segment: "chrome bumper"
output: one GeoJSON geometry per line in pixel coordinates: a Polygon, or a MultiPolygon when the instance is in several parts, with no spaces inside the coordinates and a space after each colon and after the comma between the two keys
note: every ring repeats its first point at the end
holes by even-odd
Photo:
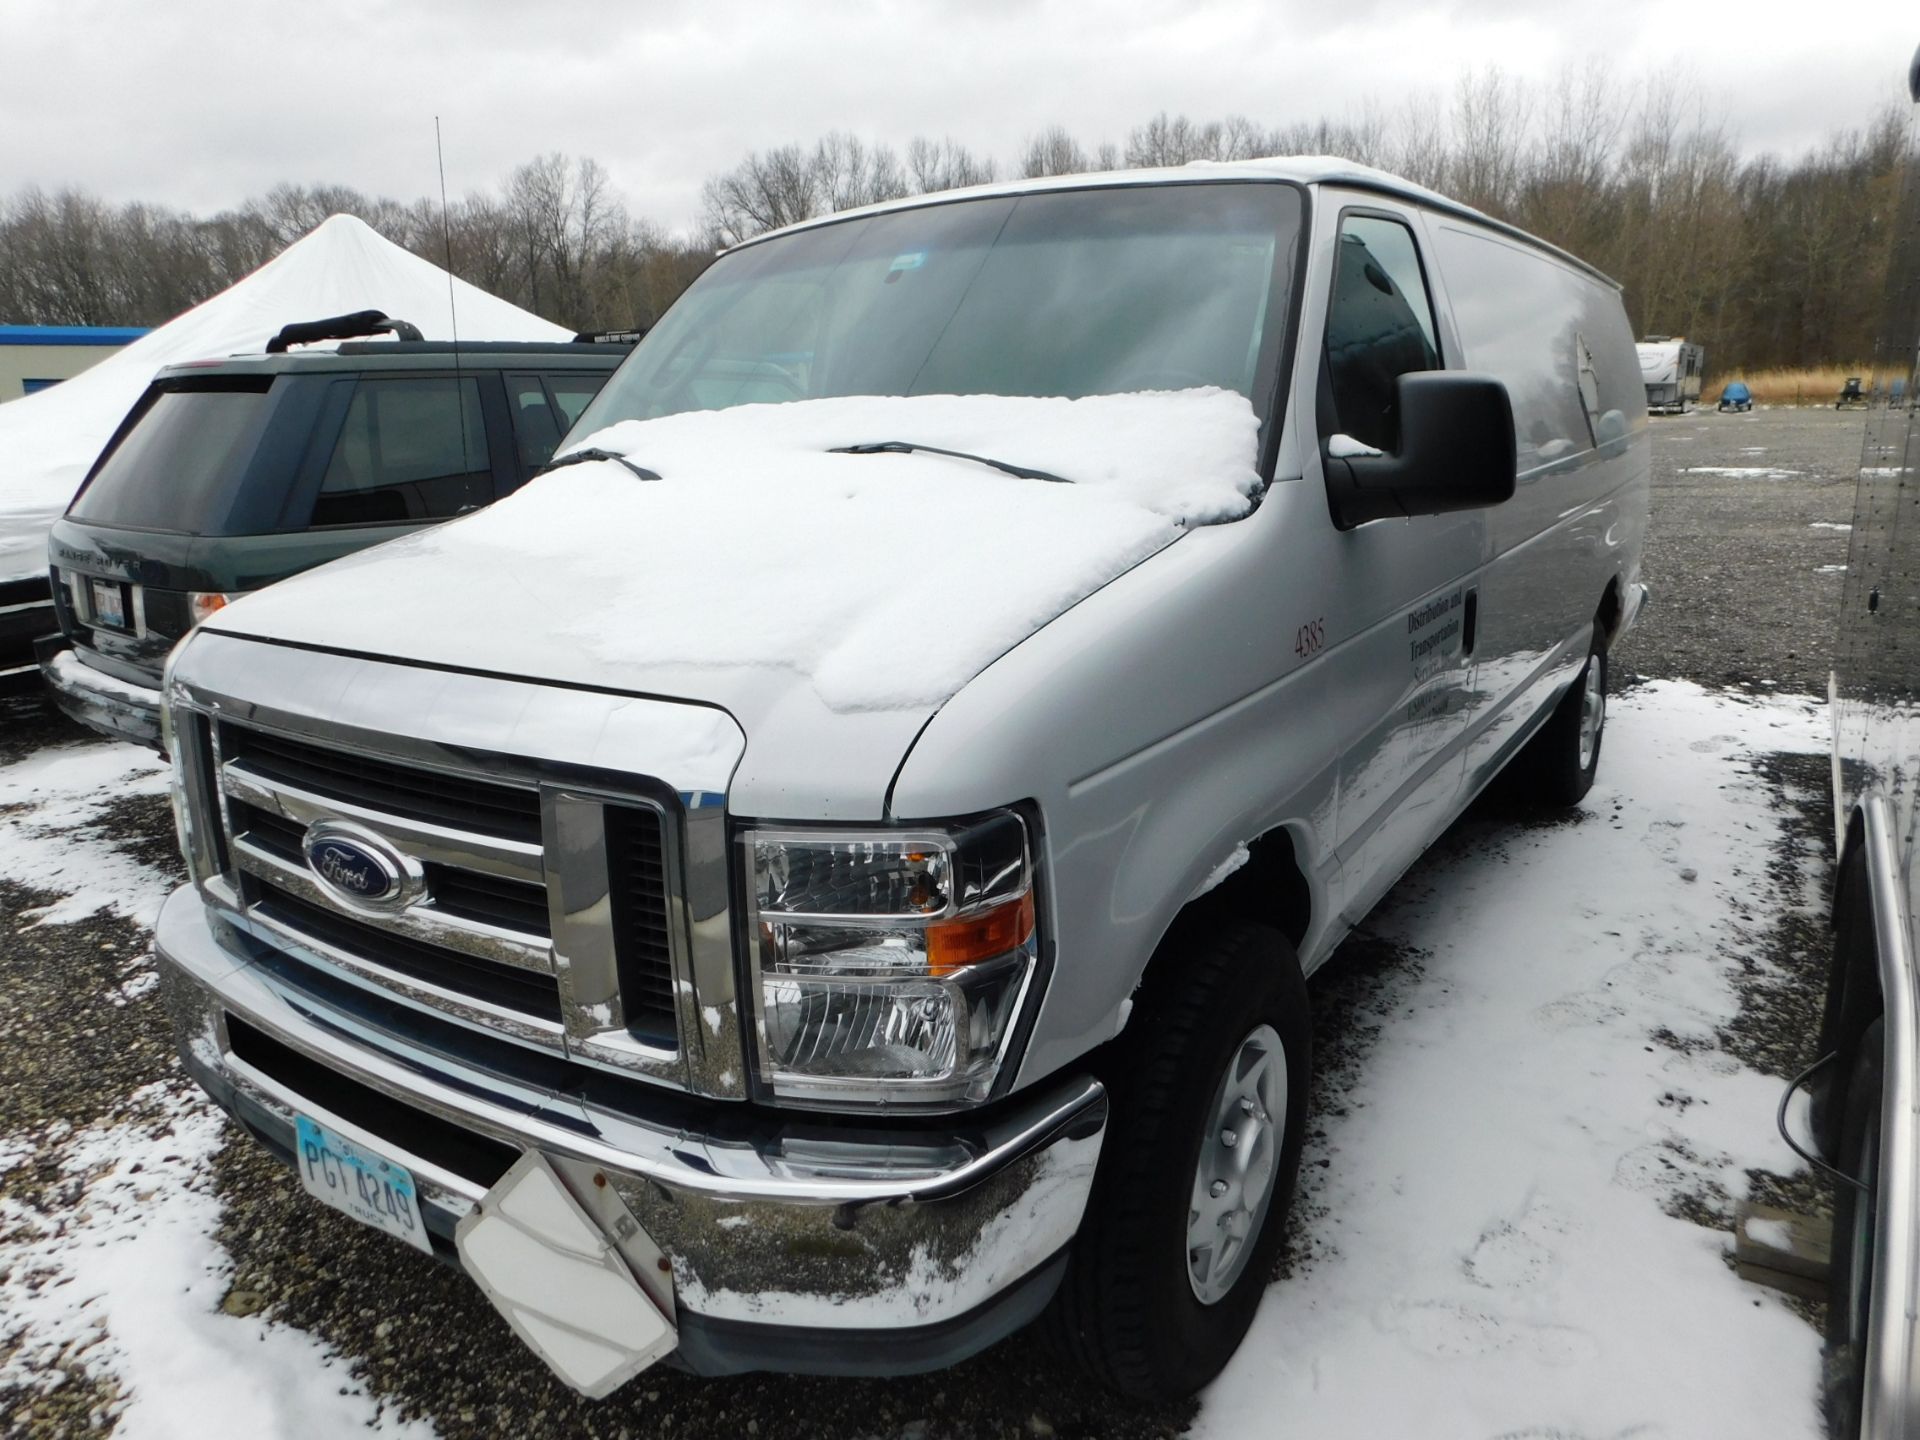
{"type": "Polygon", "coordinates": [[[39,649],[41,673],[59,708],[72,719],[103,734],[159,750],[161,745],[160,690],[137,685],[107,674],[86,663],[72,648],[44,645],[39,649]]]}
{"type": "Polygon", "coordinates": [[[258,958],[259,944],[223,922],[190,886],[167,899],[155,933],[180,1048],[197,1080],[259,1137],[284,1154],[296,1112],[369,1145],[413,1170],[429,1226],[443,1244],[497,1176],[427,1159],[450,1152],[428,1134],[473,1136],[513,1155],[529,1150],[598,1168],[670,1263],[681,1327],[681,1363],[704,1374],[768,1368],[840,1373],[900,1373],[954,1363],[1026,1323],[1051,1297],[1091,1188],[1108,1114],[1104,1088],[1094,1079],[1067,1080],[986,1125],[955,1116],[937,1133],[905,1125],[885,1131],[821,1117],[786,1117],[662,1090],[656,1116],[646,1097],[620,1110],[469,1067],[381,1034],[366,1021],[279,981],[258,958]],[[688,1116],[714,1119],[706,1134],[688,1116]]]}

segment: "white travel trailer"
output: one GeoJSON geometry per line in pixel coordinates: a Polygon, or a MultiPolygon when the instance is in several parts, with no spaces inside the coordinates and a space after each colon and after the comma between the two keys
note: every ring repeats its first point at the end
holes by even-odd
{"type": "Polygon", "coordinates": [[[1646,391],[1646,406],[1650,412],[1683,413],[1690,404],[1698,402],[1701,393],[1705,356],[1704,347],[1689,342],[1682,337],[1647,336],[1635,346],[1646,391]]]}

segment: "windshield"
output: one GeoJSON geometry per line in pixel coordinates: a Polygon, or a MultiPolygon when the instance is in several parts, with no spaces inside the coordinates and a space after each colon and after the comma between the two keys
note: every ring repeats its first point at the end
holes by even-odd
{"type": "Polygon", "coordinates": [[[744,247],[721,258],[686,292],[611,379],[571,433],[575,441],[618,421],[749,404],[844,396],[993,395],[1064,397],[1215,386],[1243,394],[1266,424],[1292,272],[1302,202],[1295,187],[1266,183],[1198,183],[1066,191],[943,203],[824,225],[744,247]]]}

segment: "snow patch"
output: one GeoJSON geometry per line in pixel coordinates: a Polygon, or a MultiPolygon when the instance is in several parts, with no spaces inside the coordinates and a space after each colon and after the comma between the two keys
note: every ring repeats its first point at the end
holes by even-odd
{"type": "Polygon", "coordinates": [[[1732,1232],[1676,1219],[1669,1209],[1720,1209],[1747,1192],[1746,1169],[1798,1170],[1772,1123],[1783,1081],[1748,1070],[1713,1045],[1740,1003],[1731,977],[1743,966],[1771,967],[1757,936],[1810,895],[1784,892],[1768,878],[1781,825],[1749,759],[1770,751],[1825,753],[1825,706],[1789,697],[1745,698],[1659,681],[1614,699],[1600,776],[1575,825],[1523,828],[1470,822],[1394,891],[1363,927],[1378,940],[1423,953],[1420,968],[1386,984],[1380,1037],[1343,1085],[1340,1113],[1315,1116],[1304,1174],[1320,1177],[1295,1221],[1313,1242],[1305,1268],[1269,1290],[1243,1348],[1203,1398],[1196,1436],[1297,1435],[1819,1437],[1820,1336],[1770,1293],[1742,1283],[1724,1263],[1732,1232]]]}
{"type": "Polygon", "coordinates": [[[1215,889],[1250,861],[1250,852],[1246,844],[1240,844],[1218,865],[1210,872],[1195,890],[1189,899],[1196,899],[1215,889]]]}
{"type": "Polygon", "coordinates": [[[203,1102],[167,1093],[155,1084],[133,1098],[152,1112],[147,1122],[92,1126],[73,1135],[60,1161],[66,1182],[80,1192],[57,1228],[46,1228],[44,1217],[15,1202],[0,1203],[0,1226],[10,1239],[0,1282],[0,1326],[22,1346],[0,1366],[0,1387],[20,1386],[27,1398],[50,1390],[75,1368],[114,1386],[114,1434],[122,1440],[196,1440],[210,1433],[255,1437],[292,1437],[364,1431],[428,1440],[431,1426],[387,1417],[350,1376],[339,1356],[306,1334],[257,1316],[241,1319],[221,1311],[231,1266],[215,1239],[222,1211],[211,1189],[210,1161],[222,1142],[222,1118],[203,1102]]]}
{"type": "Polygon", "coordinates": [[[1744,467],[1702,466],[1683,468],[1680,473],[1718,476],[1732,478],[1755,478],[1772,480],[1799,477],[1803,471],[1770,467],[1744,467]]]}
{"type": "Polygon", "coordinates": [[[1850,532],[1853,527],[1851,523],[1835,522],[1811,522],[1808,528],[1822,529],[1843,532],[1850,532]]]}
{"type": "Polygon", "coordinates": [[[110,803],[129,797],[165,794],[168,783],[167,764],[152,752],[133,745],[86,743],[48,747],[0,771],[0,812],[7,816],[0,828],[0,876],[34,889],[57,892],[62,898],[40,910],[27,912],[30,922],[71,922],[104,908],[150,926],[176,877],[137,860],[111,838],[88,830],[110,803]]]}

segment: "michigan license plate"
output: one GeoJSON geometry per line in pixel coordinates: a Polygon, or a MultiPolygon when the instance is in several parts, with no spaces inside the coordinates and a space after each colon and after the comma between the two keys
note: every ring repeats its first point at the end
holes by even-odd
{"type": "Polygon", "coordinates": [[[124,630],[128,628],[127,609],[124,587],[119,582],[92,580],[91,585],[95,623],[124,630]]]}
{"type": "Polygon", "coordinates": [[[415,1182],[409,1171],[302,1115],[297,1117],[296,1165],[306,1192],[332,1207],[431,1256],[432,1249],[420,1212],[415,1182]]]}

